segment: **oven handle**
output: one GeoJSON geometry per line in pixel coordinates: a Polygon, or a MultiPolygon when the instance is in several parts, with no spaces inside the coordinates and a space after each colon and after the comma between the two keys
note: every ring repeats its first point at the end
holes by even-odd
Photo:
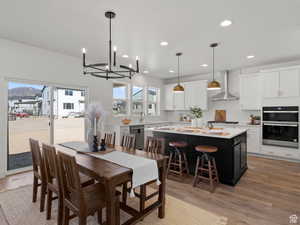
{"type": "Polygon", "coordinates": [[[263,113],[299,113],[299,111],[263,111],[263,113]]]}
{"type": "Polygon", "coordinates": [[[279,126],[294,127],[298,127],[298,124],[283,124],[269,123],[263,123],[263,125],[272,126],[279,126]]]}

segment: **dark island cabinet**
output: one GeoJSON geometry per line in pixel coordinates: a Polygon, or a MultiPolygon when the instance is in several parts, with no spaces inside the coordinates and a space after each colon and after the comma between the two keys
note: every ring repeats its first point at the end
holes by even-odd
{"type": "Polygon", "coordinates": [[[177,134],[164,132],[154,131],[153,134],[157,137],[164,137],[166,146],[165,147],[166,151],[165,154],[168,154],[170,148],[167,144],[171,141],[185,141],[188,143],[188,147],[186,149],[190,172],[194,174],[198,153],[194,150],[196,145],[210,145],[218,147],[218,151],[212,154],[216,160],[219,177],[221,183],[231,185],[235,185],[239,180],[247,169],[247,133],[245,132],[241,134],[230,139],[210,136],[204,136],[181,134],[177,134]]]}

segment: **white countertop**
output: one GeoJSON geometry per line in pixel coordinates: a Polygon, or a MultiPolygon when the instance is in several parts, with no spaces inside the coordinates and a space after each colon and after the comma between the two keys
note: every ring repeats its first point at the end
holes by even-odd
{"type": "Polygon", "coordinates": [[[146,125],[159,124],[168,123],[185,124],[189,124],[189,122],[179,121],[174,122],[176,121],[145,121],[143,122],[131,122],[131,123],[126,125],[122,124],[119,126],[124,127],[131,126],[146,125]]]}
{"type": "Polygon", "coordinates": [[[152,128],[148,128],[153,132],[158,132],[176,134],[190,135],[199,136],[212,137],[217,138],[230,139],[239,135],[247,131],[247,129],[245,128],[225,128],[218,130],[213,130],[220,133],[211,133],[210,129],[204,128],[199,128],[183,127],[167,126],[169,127],[152,128]]]}

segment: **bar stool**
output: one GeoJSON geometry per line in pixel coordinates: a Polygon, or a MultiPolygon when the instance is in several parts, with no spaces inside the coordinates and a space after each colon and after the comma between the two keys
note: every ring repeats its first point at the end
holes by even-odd
{"type": "Polygon", "coordinates": [[[189,174],[189,170],[187,158],[186,154],[184,150],[187,146],[187,143],[185,142],[170,142],[169,145],[172,149],[170,151],[169,161],[168,163],[167,174],[172,173],[179,175],[182,177],[184,172],[185,172],[188,174],[189,174]]]}
{"type": "Polygon", "coordinates": [[[219,151],[218,150],[218,148],[214,146],[200,145],[199,145],[195,147],[195,150],[200,153],[202,153],[202,155],[198,155],[197,160],[194,179],[193,186],[196,186],[203,181],[205,181],[209,182],[210,188],[210,192],[213,192],[215,188],[215,184],[219,183],[218,171],[217,170],[215,158],[209,154],[219,151]]]}

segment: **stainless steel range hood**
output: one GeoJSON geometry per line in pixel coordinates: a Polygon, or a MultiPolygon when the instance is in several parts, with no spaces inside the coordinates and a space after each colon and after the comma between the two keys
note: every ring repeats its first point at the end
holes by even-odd
{"type": "Polygon", "coordinates": [[[224,90],[221,92],[212,97],[212,101],[230,101],[237,100],[240,99],[236,96],[232,95],[229,91],[228,82],[229,84],[229,73],[230,72],[226,71],[224,73],[224,90]]]}

